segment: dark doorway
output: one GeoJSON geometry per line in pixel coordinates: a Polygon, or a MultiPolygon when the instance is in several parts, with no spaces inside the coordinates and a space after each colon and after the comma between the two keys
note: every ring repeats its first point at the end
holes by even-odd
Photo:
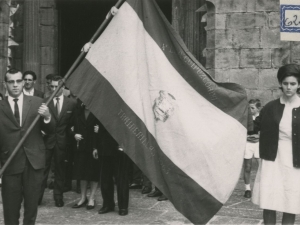
{"type": "MultiPolygon", "coordinates": [[[[80,51],[84,44],[88,42],[100,25],[104,20],[111,7],[116,4],[117,0],[59,0],[57,6],[58,7],[59,29],[58,27],[59,33],[58,35],[59,39],[58,45],[59,53],[59,74],[64,76],[79,55],[80,51]]],[[[159,5],[169,21],[171,22],[172,16],[172,0],[157,0],[158,5],[159,5]]]]}

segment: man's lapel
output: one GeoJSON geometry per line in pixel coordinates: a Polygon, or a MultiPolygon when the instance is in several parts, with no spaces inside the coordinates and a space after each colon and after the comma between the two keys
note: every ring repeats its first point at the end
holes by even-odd
{"type": "Polygon", "coordinates": [[[23,105],[22,120],[22,126],[23,126],[28,114],[28,112],[31,107],[31,98],[27,96],[24,93],[23,97],[24,95],[23,100],[23,105]]]}
{"type": "Polygon", "coordinates": [[[1,107],[2,109],[9,119],[11,121],[17,126],[19,127],[20,126],[16,120],[13,114],[13,112],[9,104],[7,97],[5,97],[5,99],[1,101],[0,100],[0,104],[3,106],[1,107]]]}

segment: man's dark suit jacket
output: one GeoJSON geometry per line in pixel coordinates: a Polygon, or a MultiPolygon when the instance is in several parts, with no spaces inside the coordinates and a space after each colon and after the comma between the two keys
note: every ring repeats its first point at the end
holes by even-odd
{"type": "Polygon", "coordinates": [[[68,141],[68,135],[70,130],[73,125],[74,116],[74,112],[76,107],[76,101],[75,101],[64,96],[63,104],[59,117],[57,115],[53,100],[50,102],[48,106],[50,110],[53,120],[55,129],[51,132],[45,136],[44,141],[45,139],[45,144],[47,149],[50,149],[55,148],[54,147],[57,142],[58,147],[63,150],[66,149],[68,141]]]}
{"type": "MultiPolygon", "coordinates": [[[[41,98],[44,98],[44,93],[43,92],[36,89],[34,89],[33,97],[34,96],[41,98]]],[[[27,95],[24,93],[23,91],[24,95],[27,95]]]]}
{"type": "MultiPolygon", "coordinates": [[[[38,113],[38,108],[42,105],[43,99],[37,97],[29,96],[24,95],[23,109],[22,116],[22,127],[18,124],[14,116],[11,108],[7,99],[0,101],[0,156],[1,164],[3,165],[11,154],[15,147],[28,129],[38,113]]],[[[8,175],[17,174],[23,172],[26,164],[26,156],[34,169],[41,169],[45,168],[45,147],[43,139],[41,133],[41,129],[46,133],[50,131],[53,127],[52,118],[49,124],[44,124],[42,116],[40,121],[36,124],[23,144],[21,148],[17,153],[5,171],[3,175],[8,175]]]]}
{"type": "Polygon", "coordinates": [[[94,145],[98,152],[99,157],[104,156],[112,156],[117,157],[122,155],[122,152],[118,150],[119,145],[106,129],[99,120],[97,124],[98,126],[99,124],[99,129],[98,133],[93,134],[95,135],[94,141],[95,139],[94,145]]]}
{"type": "Polygon", "coordinates": [[[44,98],[44,93],[43,92],[36,89],[34,89],[34,96],[41,98],[44,98]]]}

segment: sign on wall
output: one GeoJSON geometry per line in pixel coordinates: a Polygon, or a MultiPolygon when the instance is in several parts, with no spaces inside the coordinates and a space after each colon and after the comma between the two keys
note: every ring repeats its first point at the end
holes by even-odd
{"type": "Polygon", "coordinates": [[[282,41],[300,41],[300,0],[280,0],[280,31],[281,35],[280,36],[282,41]]]}

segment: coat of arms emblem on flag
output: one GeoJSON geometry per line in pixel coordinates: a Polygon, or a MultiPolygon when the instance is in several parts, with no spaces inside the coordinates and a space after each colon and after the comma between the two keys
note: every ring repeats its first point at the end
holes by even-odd
{"type": "Polygon", "coordinates": [[[176,100],[174,96],[169,93],[166,92],[161,90],[159,93],[160,95],[159,97],[155,99],[155,102],[153,108],[154,114],[157,122],[159,120],[164,122],[173,114],[175,109],[174,105],[176,100]]]}

